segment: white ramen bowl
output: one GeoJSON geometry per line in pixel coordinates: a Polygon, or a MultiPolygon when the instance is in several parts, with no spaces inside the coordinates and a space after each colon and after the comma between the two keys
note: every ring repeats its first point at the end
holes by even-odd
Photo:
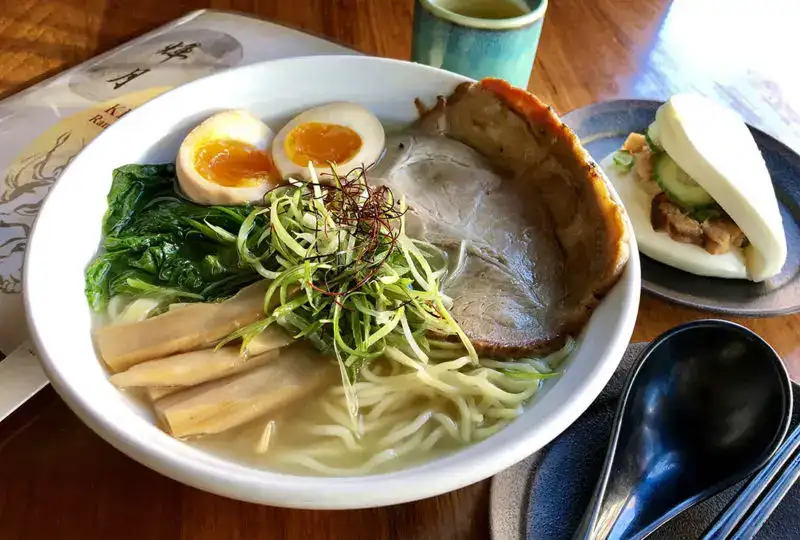
{"type": "Polygon", "coordinates": [[[401,503],[433,496],[485,479],[527,457],[555,438],[582,414],[601,391],[618,365],[631,336],[639,304],[640,274],[638,251],[632,237],[630,259],[625,274],[592,315],[562,376],[549,381],[518,420],[488,439],[447,456],[395,472],[348,478],[297,476],[247,466],[181,442],[161,431],[154,423],[150,411],[113,387],[92,346],[90,309],[84,296],[84,269],[96,253],[101,240],[101,226],[114,168],[129,163],[174,162],[181,139],[198,123],[216,111],[242,107],[265,119],[275,131],[290,117],[313,106],[338,100],[362,103],[376,113],[389,129],[412,122],[418,115],[413,102],[417,97],[432,105],[437,95],[448,95],[465,78],[448,72],[406,62],[358,56],[322,56],[274,61],[242,67],[187,84],[161,96],[126,115],[87,146],[65,170],[42,207],[28,246],[24,282],[28,321],[43,365],[54,387],[76,414],[90,427],[118,449],[156,471],[191,486],[236,499],[279,506],[325,509],[361,508],[401,503]]]}

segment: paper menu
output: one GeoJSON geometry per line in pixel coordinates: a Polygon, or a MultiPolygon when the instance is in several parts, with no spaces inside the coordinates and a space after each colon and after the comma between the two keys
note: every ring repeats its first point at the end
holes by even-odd
{"type": "Polygon", "coordinates": [[[5,143],[0,146],[0,174],[5,179],[0,185],[0,345],[0,352],[8,354],[25,341],[27,336],[22,298],[22,267],[27,239],[39,208],[50,187],[77,153],[104,129],[142,103],[180,84],[229,68],[266,60],[300,56],[332,54],[359,54],[355,51],[312,36],[254,18],[232,13],[206,10],[195,12],[34,86],[0,103],[0,135],[5,143]]]}
{"type": "Polygon", "coordinates": [[[0,352],[9,356],[0,361],[0,421],[44,386],[48,380],[37,363],[29,342],[22,295],[22,268],[27,240],[38,211],[49,189],[79,151],[107,127],[141,104],[174,87],[221,70],[262,61],[292,57],[333,54],[361,54],[353,50],[301,32],[244,15],[211,10],[194,12],[53,77],[0,102],[0,179],[0,280],[0,352]]]}

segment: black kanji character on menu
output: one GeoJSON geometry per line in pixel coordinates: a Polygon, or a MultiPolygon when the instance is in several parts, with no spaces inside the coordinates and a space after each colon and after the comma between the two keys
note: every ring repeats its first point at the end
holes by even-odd
{"type": "Polygon", "coordinates": [[[174,58],[178,58],[182,60],[186,60],[193,50],[201,45],[197,42],[187,43],[185,45],[183,41],[166,45],[163,49],[157,51],[157,54],[165,56],[161,63],[168,61],[174,58]]]}
{"type": "Polygon", "coordinates": [[[118,89],[123,86],[129,82],[150,71],[150,68],[137,68],[132,71],[128,73],[118,77],[111,79],[105,81],[107,82],[114,83],[114,90],[118,89]]]}

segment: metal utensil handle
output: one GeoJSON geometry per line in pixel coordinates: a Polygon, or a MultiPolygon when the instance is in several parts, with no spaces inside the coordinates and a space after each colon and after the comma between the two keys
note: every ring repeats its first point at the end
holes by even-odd
{"type": "MultiPolygon", "coordinates": [[[[760,472],[745,486],[712,525],[708,528],[701,539],[706,540],[713,540],[729,538],[734,533],[764,492],[773,484],[773,480],[779,476],[788,462],[796,455],[800,445],[800,425],[787,438],[777,452],[760,472]]],[[[765,521],[769,513],[763,516],[765,521]]]]}
{"type": "Polygon", "coordinates": [[[741,540],[753,538],[791,488],[800,477],[800,453],[795,453],[793,460],[783,471],[779,478],[774,482],[769,490],[731,536],[731,540],[741,540]]]}
{"type": "Polygon", "coordinates": [[[0,362],[0,422],[8,416],[50,382],[42,370],[32,346],[29,342],[25,342],[0,362]]]}

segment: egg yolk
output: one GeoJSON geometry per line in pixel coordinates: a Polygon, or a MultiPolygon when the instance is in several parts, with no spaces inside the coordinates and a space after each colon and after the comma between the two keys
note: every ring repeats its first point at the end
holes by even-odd
{"type": "Polygon", "coordinates": [[[277,178],[277,171],[269,154],[241,141],[231,140],[212,140],[204,143],[197,147],[194,156],[194,166],[203,178],[210,182],[227,187],[252,187],[260,184],[265,180],[272,180],[277,178]]]}
{"type": "Polygon", "coordinates": [[[287,155],[296,165],[307,166],[309,161],[316,165],[323,165],[329,162],[338,163],[344,163],[355,157],[362,145],[362,141],[358,133],[348,127],[335,124],[312,122],[308,122],[295,127],[288,135],[284,144],[287,155]]]}

